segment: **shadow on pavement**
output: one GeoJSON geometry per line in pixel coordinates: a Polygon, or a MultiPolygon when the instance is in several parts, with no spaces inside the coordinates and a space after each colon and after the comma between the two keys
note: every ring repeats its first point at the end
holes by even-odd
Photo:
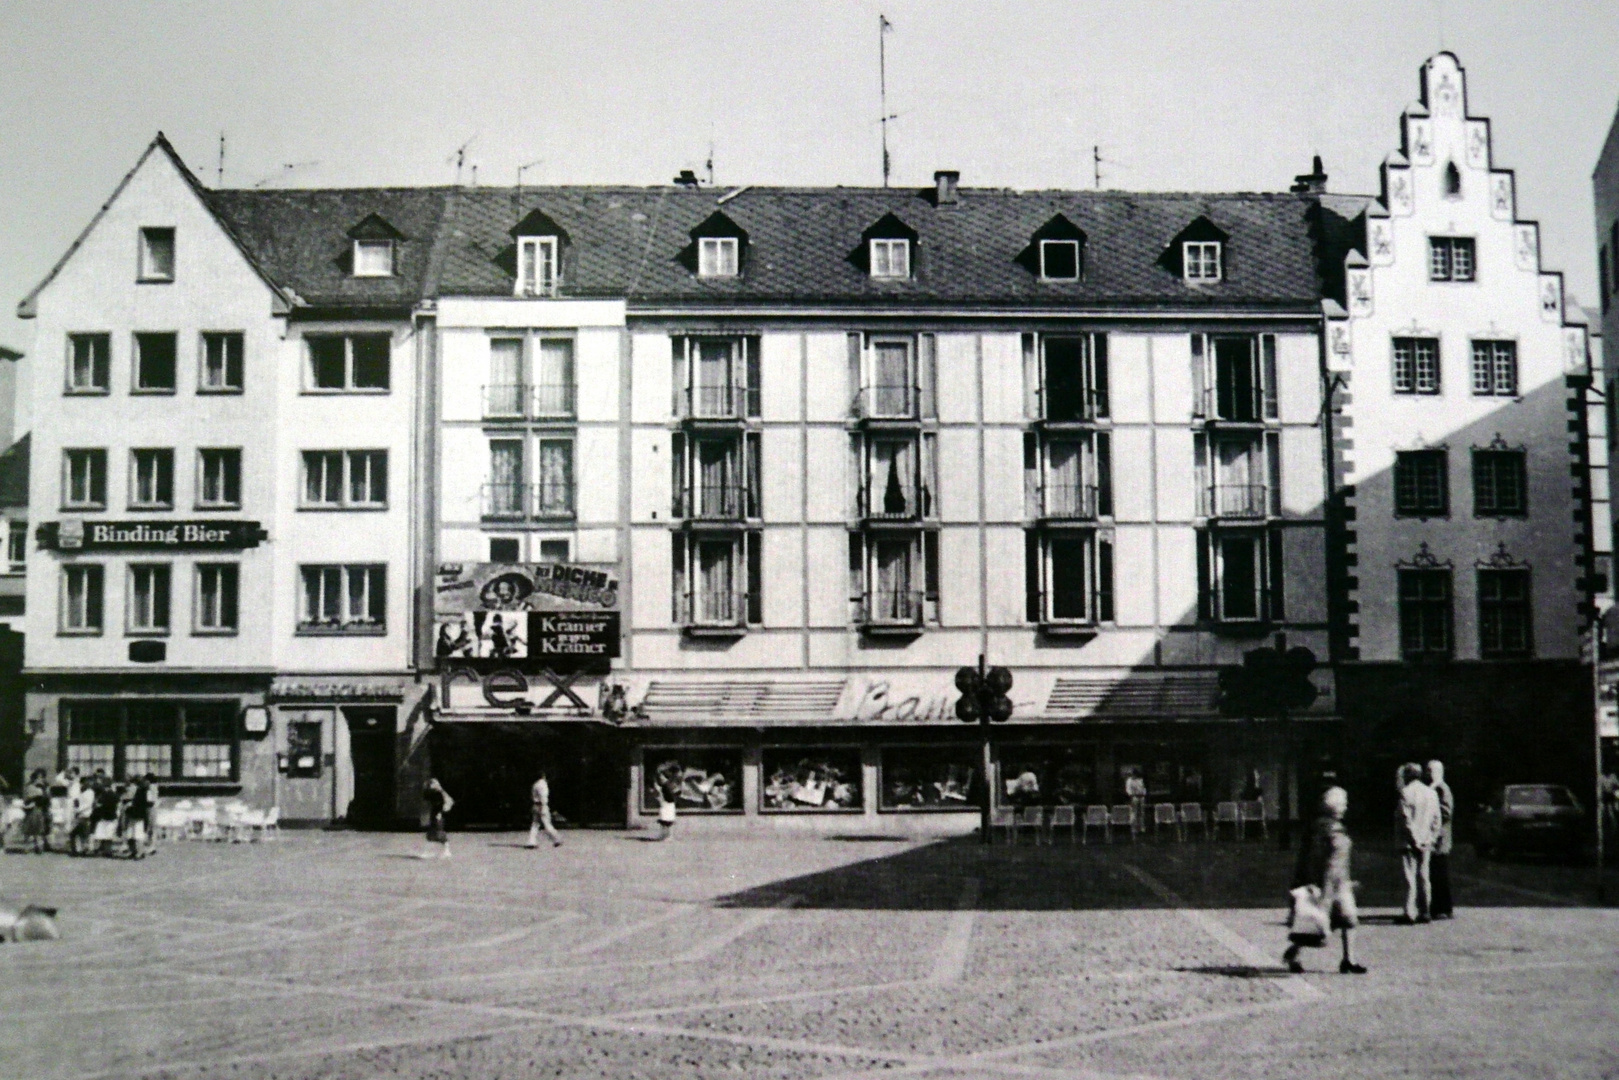
{"type": "MultiPolygon", "coordinates": [[[[966,900],[966,883],[977,881],[977,892],[970,905],[977,910],[1149,909],[1176,906],[1217,909],[1285,909],[1296,856],[1273,841],[1068,844],[982,846],[975,836],[941,839],[719,897],[718,905],[737,908],[772,907],[793,896],[800,908],[891,910],[953,910],[966,900]]],[[[1588,903],[1593,895],[1591,871],[1573,867],[1515,867],[1477,861],[1470,851],[1458,850],[1453,860],[1454,900],[1461,907],[1538,907],[1588,903]]],[[[1400,908],[1406,891],[1398,857],[1391,843],[1356,841],[1353,866],[1361,909],[1400,908]]],[[[1385,916],[1371,913],[1364,921],[1381,921],[1385,916]]]]}

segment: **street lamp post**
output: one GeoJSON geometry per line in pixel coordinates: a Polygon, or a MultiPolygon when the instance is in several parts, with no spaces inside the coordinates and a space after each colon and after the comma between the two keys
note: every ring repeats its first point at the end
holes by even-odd
{"type": "Polygon", "coordinates": [[[983,788],[980,831],[982,844],[991,844],[991,810],[993,799],[993,756],[990,729],[990,722],[1003,722],[1009,719],[1013,711],[1012,703],[1007,695],[1013,684],[1013,676],[1009,669],[999,666],[986,669],[984,655],[980,654],[976,667],[962,667],[956,672],[955,683],[962,695],[955,706],[958,719],[979,725],[981,737],[983,788]]]}

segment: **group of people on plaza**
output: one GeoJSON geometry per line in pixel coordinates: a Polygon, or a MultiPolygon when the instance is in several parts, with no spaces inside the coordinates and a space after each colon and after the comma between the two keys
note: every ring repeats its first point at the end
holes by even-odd
{"type": "MultiPolygon", "coordinates": [[[[155,853],[153,820],[158,792],[156,777],[152,773],[123,783],[113,781],[102,768],[84,777],[77,767],[68,767],[49,779],[44,769],[35,769],[22,789],[20,827],[23,846],[37,854],[60,849],[74,855],[114,855],[122,853],[135,860],[155,853]]],[[[9,829],[15,813],[0,814],[0,847],[9,840],[9,829]]]]}
{"type": "MultiPolygon", "coordinates": [[[[423,860],[435,857],[434,845],[437,846],[436,858],[451,858],[446,816],[453,808],[455,801],[435,776],[429,779],[423,790],[423,801],[426,820],[426,847],[416,856],[423,860]]],[[[546,770],[537,769],[537,777],[530,789],[532,813],[530,829],[526,847],[530,849],[538,848],[539,837],[542,832],[550,839],[553,847],[561,847],[563,842],[554,824],[550,807],[550,790],[546,770]]]]}
{"type": "MultiPolygon", "coordinates": [[[[1352,842],[1344,825],[1349,795],[1343,787],[1331,786],[1322,796],[1319,816],[1300,848],[1293,878],[1290,944],[1282,958],[1289,971],[1299,974],[1305,970],[1299,956],[1304,947],[1323,947],[1332,932],[1341,934],[1342,954],[1339,971],[1348,974],[1364,974],[1368,969],[1355,961],[1353,939],[1360,920],[1351,870],[1352,842]]],[[[1449,874],[1449,859],[1453,844],[1454,797],[1444,778],[1444,765],[1435,759],[1425,767],[1414,763],[1403,764],[1398,771],[1399,805],[1396,822],[1396,836],[1407,888],[1404,909],[1396,924],[1411,925],[1454,917],[1449,874]]]]}

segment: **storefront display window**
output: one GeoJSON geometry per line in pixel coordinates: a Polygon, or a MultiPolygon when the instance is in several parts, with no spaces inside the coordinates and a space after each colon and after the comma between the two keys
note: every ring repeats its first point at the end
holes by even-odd
{"type": "Polygon", "coordinates": [[[1000,754],[1001,804],[1013,806],[1050,805],[1084,805],[1104,801],[1096,790],[1094,750],[1086,747],[1038,746],[1009,746],[1002,749],[1000,754]]]}
{"type": "Polygon", "coordinates": [[[676,793],[676,807],[679,812],[707,812],[742,811],[742,751],[740,747],[709,748],[682,747],[678,748],[649,748],[645,751],[641,802],[643,813],[657,813],[659,806],[658,783],[665,778],[672,780],[676,793]]]}
{"type": "Polygon", "coordinates": [[[114,779],[124,780],[151,774],[160,780],[237,780],[239,751],[238,718],[240,707],[237,701],[184,701],[138,700],[134,701],[65,701],[60,704],[65,747],[64,763],[86,773],[101,769],[114,779]]]}
{"type": "Polygon", "coordinates": [[[1131,777],[1139,777],[1145,785],[1145,798],[1149,803],[1166,802],[1203,802],[1206,797],[1202,764],[1205,756],[1203,746],[1190,744],[1118,744],[1115,753],[1116,765],[1112,800],[1117,801],[1127,798],[1126,784],[1131,777]]]}
{"type": "Polygon", "coordinates": [[[802,812],[831,811],[857,811],[862,808],[863,792],[860,756],[857,748],[816,748],[783,747],[764,749],[762,753],[761,809],[768,811],[802,812]]]}
{"type": "Polygon", "coordinates": [[[901,747],[885,748],[882,753],[880,810],[903,810],[975,810],[974,796],[980,750],[973,746],[948,747],[901,747]]]}

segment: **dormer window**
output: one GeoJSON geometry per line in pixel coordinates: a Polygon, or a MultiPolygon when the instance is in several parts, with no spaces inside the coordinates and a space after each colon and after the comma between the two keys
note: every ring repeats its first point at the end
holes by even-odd
{"type": "Polygon", "coordinates": [[[1217,241],[1188,241],[1183,243],[1182,263],[1184,280],[1188,282],[1219,282],[1222,277],[1222,244],[1217,241]]]}
{"type": "Polygon", "coordinates": [[[698,272],[700,277],[734,277],[738,275],[739,257],[739,240],[735,237],[700,237],[699,242],[699,268],[698,272]]]}
{"type": "Polygon", "coordinates": [[[394,275],[394,244],[392,240],[378,239],[358,239],[354,241],[353,256],[353,277],[390,277],[394,275]]]}
{"type": "Polygon", "coordinates": [[[1080,246],[1078,240],[1058,239],[1046,239],[1040,241],[1040,276],[1043,280],[1060,281],[1071,281],[1078,280],[1080,273],[1080,246]]]}
{"type": "Polygon", "coordinates": [[[516,296],[543,297],[556,295],[558,275],[558,239],[554,236],[523,236],[518,239],[518,270],[516,284],[516,296]]]}
{"type": "Polygon", "coordinates": [[[909,240],[902,238],[875,238],[870,240],[870,255],[871,277],[881,279],[905,279],[910,277],[909,240]]]}

